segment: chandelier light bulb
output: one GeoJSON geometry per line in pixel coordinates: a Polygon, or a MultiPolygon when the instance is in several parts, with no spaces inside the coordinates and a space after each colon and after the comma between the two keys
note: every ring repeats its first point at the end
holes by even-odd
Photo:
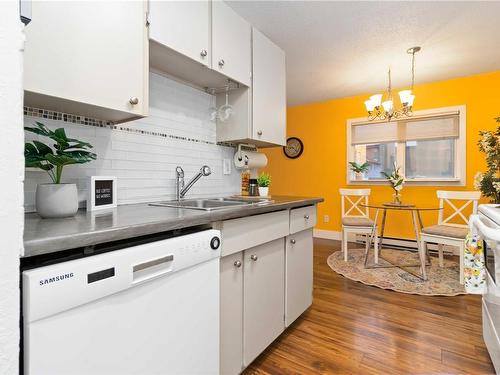
{"type": "Polygon", "coordinates": [[[370,112],[371,112],[375,109],[375,105],[373,101],[371,100],[366,100],[364,103],[367,111],[370,112]]]}
{"type": "Polygon", "coordinates": [[[410,99],[411,94],[412,96],[412,91],[410,90],[401,90],[403,91],[399,91],[399,95],[401,103],[404,104],[408,104],[410,99]]]}
{"type": "Polygon", "coordinates": [[[387,100],[382,103],[383,109],[384,107],[385,112],[389,113],[392,112],[393,108],[393,101],[391,100],[387,100]]]}
{"type": "Polygon", "coordinates": [[[370,101],[373,103],[374,107],[376,107],[380,106],[382,99],[382,94],[375,94],[370,97],[370,101]]]}
{"type": "Polygon", "coordinates": [[[408,101],[407,104],[409,107],[413,106],[414,101],[415,97],[415,95],[409,95],[408,101]]]}

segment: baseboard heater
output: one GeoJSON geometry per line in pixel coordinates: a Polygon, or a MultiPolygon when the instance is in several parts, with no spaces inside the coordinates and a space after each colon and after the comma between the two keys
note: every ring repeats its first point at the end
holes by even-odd
{"type": "MultiPolygon", "coordinates": [[[[383,237],[383,247],[398,250],[414,251],[416,252],[418,248],[416,240],[406,239],[402,238],[388,237],[383,237]]],[[[365,244],[365,235],[357,234],[355,238],[355,242],[359,244],[365,244]]],[[[438,251],[437,244],[428,243],[428,249],[431,254],[438,251]]],[[[444,252],[455,253],[454,248],[450,246],[444,246],[444,252]]]]}

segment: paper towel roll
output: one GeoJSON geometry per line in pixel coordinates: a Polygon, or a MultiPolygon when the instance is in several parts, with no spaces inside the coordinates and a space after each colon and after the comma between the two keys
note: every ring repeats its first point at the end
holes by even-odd
{"type": "Polygon", "coordinates": [[[268,160],[266,155],[258,152],[252,151],[243,151],[242,149],[241,153],[236,152],[234,156],[234,161],[236,168],[240,169],[247,168],[253,169],[258,168],[264,168],[267,164],[268,160]]]}

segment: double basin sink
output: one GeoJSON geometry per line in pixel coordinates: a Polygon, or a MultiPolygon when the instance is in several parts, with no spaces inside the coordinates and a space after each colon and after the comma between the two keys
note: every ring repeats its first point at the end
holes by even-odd
{"type": "Polygon", "coordinates": [[[169,201],[150,203],[151,206],[169,207],[176,208],[181,208],[198,210],[209,211],[245,206],[258,205],[264,205],[274,202],[270,199],[255,197],[251,198],[223,197],[221,198],[191,199],[183,199],[179,201],[169,201]]]}

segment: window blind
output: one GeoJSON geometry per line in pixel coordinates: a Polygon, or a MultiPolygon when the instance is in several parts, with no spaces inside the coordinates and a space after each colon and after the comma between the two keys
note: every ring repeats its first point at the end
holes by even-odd
{"type": "Polygon", "coordinates": [[[414,140],[439,139],[448,138],[459,138],[459,113],[442,115],[400,120],[382,123],[362,123],[353,125],[351,134],[352,138],[351,142],[353,145],[360,144],[382,143],[395,142],[402,142],[414,140]]]}

